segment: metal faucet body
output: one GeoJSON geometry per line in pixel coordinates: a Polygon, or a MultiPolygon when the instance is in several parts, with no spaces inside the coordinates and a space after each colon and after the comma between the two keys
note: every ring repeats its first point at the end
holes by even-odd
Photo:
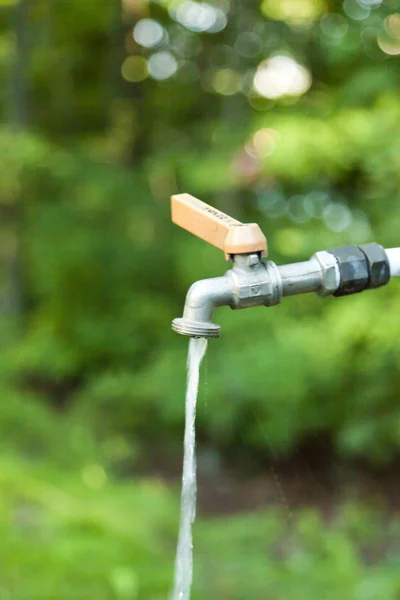
{"type": "Polygon", "coordinates": [[[221,277],[199,281],[191,286],[187,295],[183,317],[173,320],[172,329],[181,334],[194,337],[219,337],[220,326],[213,322],[213,312],[216,307],[225,305],[237,309],[259,306],[273,306],[280,303],[283,297],[312,292],[316,292],[322,296],[344,296],[387,285],[391,277],[400,276],[400,248],[386,250],[378,244],[372,243],[359,246],[345,246],[315,253],[310,260],[278,267],[274,262],[262,260],[268,253],[267,240],[257,224],[243,224],[189,194],[178,194],[171,197],[171,209],[173,222],[224,251],[225,258],[233,262],[233,267],[221,277]]]}
{"type": "Polygon", "coordinates": [[[233,267],[220,277],[198,281],[192,285],[187,294],[183,317],[173,320],[172,329],[181,334],[194,337],[219,337],[220,326],[213,322],[213,312],[216,307],[225,305],[235,310],[263,305],[269,307],[279,304],[284,297],[313,292],[323,296],[333,295],[338,296],[347,295],[382,286],[389,282],[390,277],[400,276],[400,249],[385,250],[377,244],[369,244],[360,247],[352,246],[318,252],[307,261],[280,266],[271,261],[263,261],[259,253],[232,255],[233,267]]]}
{"type": "Polygon", "coordinates": [[[186,299],[183,318],[173,320],[173,330],[179,333],[199,337],[219,337],[220,327],[212,322],[214,307],[226,305],[234,309],[239,309],[263,305],[270,306],[279,303],[282,296],[282,283],[277,267],[272,261],[263,262],[257,253],[236,255],[232,258],[234,267],[227,271],[223,277],[201,280],[193,284],[189,290],[186,299]]]}

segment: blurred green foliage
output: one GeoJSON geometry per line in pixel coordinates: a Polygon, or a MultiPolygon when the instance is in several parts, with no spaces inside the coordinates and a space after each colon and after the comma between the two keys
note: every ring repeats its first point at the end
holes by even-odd
{"type": "MultiPolygon", "coordinates": [[[[73,476],[3,456],[0,467],[1,514],[1,534],[0,555],[2,566],[0,592],[5,597],[44,600],[82,598],[96,598],[100,600],[159,600],[166,598],[172,579],[178,509],[169,492],[156,479],[127,484],[112,481],[98,464],[90,464],[73,476]]],[[[395,600],[400,592],[398,553],[399,523],[365,508],[348,505],[341,508],[334,519],[326,524],[312,512],[304,511],[288,521],[288,515],[277,509],[234,517],[202,520],[195,524],[196,561],[193,594],[194,600],[206,598],[225,598],[236,599],[268,597],[278,600],[329,599],[395,600]]]]}
{"type": "MultiPolygon", "coordinates": [[[[28,51],[28,64],[18,71],[18,52],[24,51],[16,20],[14,43],[10,38],[10,21],[3,20],[4,72],[10,79],[10,99],[3,101],[26,104],[25,126],[8,123],[0,134],[3,161],[0,166],[2,220],[0,245],[3,268],[4,309],[0,321],[6,350],[1,361],[5,386],[12,390],[30,389],[48,405],[60,407],[93,425],[100,444],[116,437],[136,447],[133,456],[147,451],[162,427],[165,445],[174,451],[183,420],[184,367],[186,344],[168,331],[171,319],[181,312],[186,290],[194,280],[224,272],[222,255],[169,224],[168,198],[176,189],[187,190],[242,219],[257,220],[268,236],[271,257],[278,262],[304,259],[320,248],[376,240],[388,247],[398,245],[400,221],[398,208],[400,107],[397,94],[400,71],[396,59],[379,47],[381,34],[396,37],[396,6],[386,2],[355,20],[349,7],[303,0],[295,12],[291,3],[264,2],[261,11],[243,1],[230,7],[227,26],[217,34],[197,33],[176,23],[176,6],[169,3],[113,6],[107,3],[83,24],[75,23],[76,6],[63,4],[64,13],[54,14],[49,4],[13,3],[2,9],[4,18],[14,12],[38,17],[39,28],[52,24],[52,35],[41,39],[33,26],[28,34],[39,42],[28,51]],[[291,56],[308,67],[312,80],[311,90],[296,96],[263,97],[247,84],[237,94],[219,84],[210,88],[206,78],[226,68],[248,79],[261,60],[276,55],[291,56]],[[153,77],[134,84],[119,77],[120,65],[130,56],[150,61],[155,51],[140,46],[130,32],[146,16],[169,33],[162,49],[183,58],[175,76],[160,80],[153,77]],[[27,92],[12,86],[13,76],[25,77],[27,92]],[[376,48],[372,55],[366,40],[374,27],[376,48]],[[183,78],[183,69],[196,67],[200,77],[183,78]],[[50,67],[46,55],[54,53],[61,58],[50,67]],[[60,20],[72,26],[68,36],[60,20]]],[[[251,449],[266,453],[266,436],[276,453],[286,456],[316,432],[330,435],[339,454],[365,457],[374,462],[389,462],[399,449],[399,293],[395,283],[386,289],[358,297],[322,301],[313,297],[289,299],[278,308],[237,313],[222,308],[215,317],[224,325],[221,341],[210,343],[211,368],[208,373],[213,409],[199,412],[199,428],[219,452],[226,453],[237,441],[239,427],[251,449]]]]}
{"type": "MultiPolygon", "coordinates": [[[[400,120],[400,3],[393,0],[308,0],[218,1],[195,5],[172,0],[110,2],[0,0],[0,69],[2,80],[0,146],[0,320],[2,400],[0,404],[1,495],[0,596],[26,598],[164,598],[171,581],[178,508],[158,482],[124,483],[157,447],[173,462],[180,461],[187,343],[170,332],[170,321],[182,311],[186,291],[192,282],[224,273],[223,254],[170,224],[169,195],[185,190],[242,220],[258,221],[268,238],[271,258],[278,263],[308,259],[317,249],[376,240],[387,247],[399,246],[400,120]],[[276,73],[271,66],[276,56],[291,71],[276,73]]],[[[198,414],[199,438],[232,465],[243,449],[251,462],[260,457],[289,459],[297,448],[322,434],[342,460],[361,458],[375,465],[389,464],[398,457],[400,444],[400,291],[396,281],[387,288],[348,298],[322,300],[313,296],[287,299],[279,307],[236,312],[219,308],[214,319],[223,326],[221,340],[210,342],[198,414]]],[[[396,600],[400,593],[400,583],[391,533],[381,540],[382,524],[372,525],[373,517],[357,510],[327,528],[314,515],[301,516],[289,540],[284,517],[269,513],[199,524],[194,598],[248,598],[396,600]],[[368,546],[386,549],[374,562],[363,549],[368,546]]]]}

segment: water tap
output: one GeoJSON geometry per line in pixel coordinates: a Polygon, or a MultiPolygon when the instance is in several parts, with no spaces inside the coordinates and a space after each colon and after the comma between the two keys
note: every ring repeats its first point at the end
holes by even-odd
{"type": "Polygon", "coordinates": [[[400,248],[386,249],[375,242],[359,246],[346,246],[317,252],[307,261],[280,266],[267,259],[268,250],[266,238],[257,224],[244,224],[188,194],[178,194],[171,197],[172,222],[224,251],[225,257],[233,266],[223,276],[199,281],[190,286],[186,299],[183,317],[174,319],[172,325],[173,330],[185,336],[210,338],[219,336],[221,327],[213,322],[214,308],[228,305],[232,310],[260,306],[273,306],[279,304],[283,297],[316,291],[321,296],[344,296],[387,285],[391,277],[400,277],[400,248]]]}

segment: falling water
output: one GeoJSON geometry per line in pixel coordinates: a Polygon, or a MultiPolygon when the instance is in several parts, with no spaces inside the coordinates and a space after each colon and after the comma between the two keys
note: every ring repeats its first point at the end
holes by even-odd
{"type": "Polygon", "coordinates": [[[207,348],[207,339],[202,338],[196,339],[190,338],[189,349],[187,364],[186,417],[184,440],[184,455],[181,500],[180,526],[176,558],[174,591],[171,600],[189,600],[193,571],[192,523],[195,519],[196,507],[196,466],[195,443],[195,426],[196,404],[198,390],[200,365],[207,348]]]}

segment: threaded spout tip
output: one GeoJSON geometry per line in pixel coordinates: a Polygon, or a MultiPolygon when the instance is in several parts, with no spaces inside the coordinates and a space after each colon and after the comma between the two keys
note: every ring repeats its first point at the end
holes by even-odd
{"type": "Polygon", "coordinates": [[[202,337],[207,338],[218,338],[220,333],[221,327],[211,322],[199,322],[193,321],[183,318],[175,318],[172,323],[172,330],[182,335],[198,338],[202,337]]]}

